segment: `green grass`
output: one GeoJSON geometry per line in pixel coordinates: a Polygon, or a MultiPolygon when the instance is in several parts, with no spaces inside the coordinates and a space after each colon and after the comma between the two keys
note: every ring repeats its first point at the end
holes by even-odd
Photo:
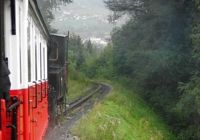
{"type": "Polygon", "coordinates": [[[86,80],[82,81],[78,81],[71,79],[70,81],[69,79],[69,84],[68,97],[68,101],[72,101],[83,95],[84,95],[84,91],[92,85],[89,81],[86,80]]]}
{"type": "Polygon", "coordinates": [[[83,95],[84,95],[84,91],[88,88],[92,86],[92,82],[85,77],[85,76],[78,72],[74,70],[70,69],[70,73],[68,83],[68,93],[67,98],[68,102],[72,101],[83,95]]]}
{"type": "Polygon", "coordinates": [[[119,84],[113,84],[113,91],[106,98],[103,102],[97,103],[93,110],[87,115],[82,118],[75,126],[72,130],[72,133],[78,136],[83,140],[177,140],[170,131],[169,129],[164,123],[145,103],[139,96],[132,91],[124,88],[119,84]]]}

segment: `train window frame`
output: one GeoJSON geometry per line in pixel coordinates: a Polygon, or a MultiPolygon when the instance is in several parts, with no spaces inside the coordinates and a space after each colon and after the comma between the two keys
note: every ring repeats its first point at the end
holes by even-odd
{"type": "Polygon", "coordinates": [[[47,80],[48,75],[47,70],[47,39],[39,28],[37,28],[37,22],[34,18],[30,10],[29,12],[29,16],[28,18],[30,19],[32,28],[34,28],[31,30],[33,30],[31,34],[32,38],[31,40],[32,42],[31,47],[32,53],[31,51],[32,59],[32,65],[31,63],[32,69],[32,73],[31,71],[32,79],[31,77],[32,81],[31,82],[27,82],[31,84],[33,81],[40,82],[42,82],[39,80],[47,80]],[[42,56],[43,54],[45,55],[44,57],[42,56]],[[43,50],[42,48],[46,48],[43,50]],[[41,49],[40,50],[40,45],[41,47],[41,49]],[[40,53],[41,50],[41,54],[40,53]],[[44,51],[44,53],[42,52],[44,51]]]}
{"type": "MultiPolygon", "coordinates": [[[[59,57],[58,52],[58,48],[56,46],[56,57],[54,58],[49,58],[50,61],[57,61],[58,59],[58,55],[59,57]]],[[[50,57],[51,57],[51,56],[50,55],[50,57]]]]}
{"type": "Polygon", "coordinates": [[[45,75],[46,76],[45,72],[46,74],[46,68],[45,63],[46,59],[45,58],[46,56],[45,51],[45,47],[43,47],[43,79],[46,79],[45,75]]]}
{"type": "Polygon", "coordinates": [[[19,9],[18,13],[19,11],[18,17],[19,15],[18,19],[19,18],[18,24],[19,24],[18,30],[20,31],[18,31],[19,35],[19,79],[20,77],[19,81],[20,79],[20,84],[23,84],[23,79],[22,75],[23,77],[22,72],[22,11],[20,5],[18,11],[19,9]]]}
{"type": "Polygon", "coordinates": [[[40,57],[40,33],[37,28],[37,34],[38,38],[37,43],[37,62],[36,60],[37,66],[37,81],[41,80],[41,78],[40,75],[41,77],[40,70],[40,60],[41,62],[40,57]]]}
{"type": "Polygon", "coordinates": [[[35,28],[35,78],[36,82],[38,78],[37,76],[38,72],[37,71],[37,59],[38,61],[37,54],[37,37],[36,33],[37,33],[35,28]]]}
{"type": "Polygon", "coordinates": [[[48,63],[47,60],[48,62],[47,57],[48,59],[47,52],[47,42],[45,40],[45,79],[47,79],[48,75],[48,68],[47,65],[48,63]]]}
{"type": "Polygon", "coordinates": [[[31,22],[29,18],[27,20],[28,25],[27,28],[27,49],[28,53],[27,51],[28,55],[27,53],[28,57],[28,82],[31,82],[32,80],[32,51],[31,46],[32,48],[31,41],[32,38],[31,37],[32,31],[31,33],[31,29],[32,25],[31,27],[31,22]]]}
{"type": "Polygon", "coordinates": [[[42,77],[43,73],[42,75],[43,69],[42,65],[43,67],[42,62],[43,61],[42,58],[43,60],[42,53],[42,44],[40,40],[40,50],[39,48],[40,52],[40,70],[39,68],[40,72],[40,79],[44,79],[42,77]]]}
{"type": "Polygon", "coordinates": [[[31,26],[32,27],[31,30],[32,28],[31,33],[31,50],[32,58],[31,56],[32,62],[31,66],[32,64],[32,76],[31,81],[35,81],[36,79],[35,80],[36,75],[35,68],[36,70],[35,66],[35,62],[36,64],[35,59],[35,26],[33,21],[31,17],[30,16],[31,26]]]}

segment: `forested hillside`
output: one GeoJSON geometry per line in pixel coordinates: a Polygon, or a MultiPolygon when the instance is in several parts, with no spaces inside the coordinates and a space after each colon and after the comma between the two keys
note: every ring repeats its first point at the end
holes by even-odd
{"type": "Polygon", "coordinates": [[[129,14],[130,19],[123,27],[115,29],[112,34],[112,40],[113,46],[109,47],[103,54],[88,67],[86,73],[90,75],[89,70],[93,71],[96,65],[97,70],[96,74],[101,75],[111,75],[110,78],[125,77],[130,80],[129,85],[137,87],[140,91],[141,95],[157,112],[161,114],[171,127],[180,140],[196,140],[200,139],[200,70],[200,9],[200,0],[116,0],[107,0],[106,3],[108,8],[114,12],[113,21],[117,18],[124,14],[129,14]]]}
{"type": "MultiPolygon", "coordinates": [[[[200,139],[200,75],[199,71],[200,57],[200,35],[199,37],[200,29],[199,8],[200,1],[182,0],[183,1],[173,0],[166,1],[164,0],[156,0],[152,1],[148,0],[130,0],[122,1],[108,0],[106,3],[109,9],[114,12],[113,21],[117,18],[124,14],[128,14],[130,19],[123,27],[115,29],[112,34],[112,43],[97,57],[93,57],[89,59],[79,59],[82,65],[77,65],[78,69],[86,74],[89,78],[97,78],[101,77],[113,79],[125,78],[129,80],[128,85],[131,87],[135,87],[140,90],[141,95],[166,121],[171,127],[180,140],[195,140],[200,139]]],[[[79,54],[81,49],[78,49],[79,58],[84,55],[79,54]]]]}
{"type": "Polygon", "coordinates": [[[137,89],[141,96],[154,110],[160,114],[180,140],[200,140],[200,0],[106,0],[105,4],[113,13],[110,20],[114,22],[123,15],[128,15],[130,20],[120,28],[114,29],[112,33],[112,42],[105,49],[100,51],[92,45],[90,41],[83,43],[80,37],[76,36],[72,36],[70,40],[69,57],[71,68],[83,73],[90,78],[104,78],[112,80],[128,81],[125,85],[130,88],[137,89]]]}

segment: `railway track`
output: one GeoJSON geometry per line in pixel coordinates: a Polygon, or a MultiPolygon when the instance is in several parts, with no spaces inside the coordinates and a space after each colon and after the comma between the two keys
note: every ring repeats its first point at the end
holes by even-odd
{"type": "Polygon", "coordinates": [[[69,103],[68,103],[66,111],[64,114],[64,121],[53,128],[48,130],[45,140],[70,140],[74,137],[69,134],[70,127],[71,129],[75,123],[76,122],[84,115],[88,113],[88,111],[92,109],[95,103],[100,101],[109,93],[112,88],[110,85],[103,83],[95,83],[95,84],[92,88],[87,91],[85,91],[89,93],[85,96],[83,96],[69,103]],[[72,112],[74,113],[69,113],[72,112]]]}
{"type": "Polygon", "coordinates": [[[100,91],[103,86],[102,84],[96,84],[95,86],[88,91],[86,92],[90,92],[85,96],[79,97],[79,98],[71,102],[67,105],[66,113],[70,112],[71,111],[77,107],[78,107],[93,96],[94,95],[100,91]]]}

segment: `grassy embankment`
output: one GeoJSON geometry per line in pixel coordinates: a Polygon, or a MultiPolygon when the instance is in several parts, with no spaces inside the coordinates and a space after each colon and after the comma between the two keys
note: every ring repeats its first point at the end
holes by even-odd
{"type": "Polygon", "coordinates": [[[107,96],[105,100],[100,103],[97,103],[93,110],[87,115],[82,118],[72,130],[72,134],[73,133],[81,138],[81,140],[177,140],[170,131],[169,129],[159,117],[153,112],[151,108],[147,106],[143,100],[136,94],[132,91],[124,88],[121,84],[112,84],[114,90],[107,96]]]}
{"type": "Polygon", "coordinates": [[[68,102],[72,101],[83,95],[84,95],[84,91],[88,88],[92,86],[92,82],[88,79],[82,74],[72,69],[69,69],[69,74],[68,85],[69,89],[68,87],[68,93],[67,98],[68,102]]]}

